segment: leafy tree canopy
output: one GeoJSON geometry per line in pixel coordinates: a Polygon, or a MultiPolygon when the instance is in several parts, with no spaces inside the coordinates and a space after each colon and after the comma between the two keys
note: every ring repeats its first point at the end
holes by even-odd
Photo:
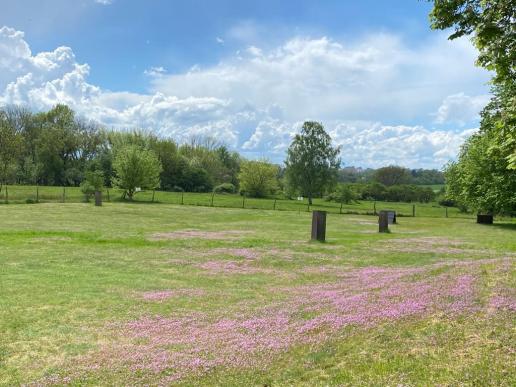
{"type": "Polygon", "coordinates": [[[159,178],[162,168],[160,161],[153,151],[134,145],[125,145],[120,149],[116,149],[113,165],[116,175],[114,182],[115,186],[124,190],[124,195],[131,201],[138,188],[145,189],[154,189],[159,187],[160,182],[159,178]]]}
{"type": "Polygon", "coordinates": [[[265,197],[273,193],[277,188],[278,166],[265,161],[244,161],[241,166],[241,170],[239,176],[241,193],[251,197],[265,197]]]}
{"type": "Polygon", "coordinates": [[[302,126],[301,133],[296,135],[293,140],[287,151],[286,168],[286,173],[288,184],[297,189],[305,196],[307,196],[311,205],[312,199],[315,195],[320,194],[335,184],[337,177],[337,173],[341,163],[339,157],[340,147],[333,147],[331,138],[325,130],[322,124],[317,122],[307,121],[302,126]]]}

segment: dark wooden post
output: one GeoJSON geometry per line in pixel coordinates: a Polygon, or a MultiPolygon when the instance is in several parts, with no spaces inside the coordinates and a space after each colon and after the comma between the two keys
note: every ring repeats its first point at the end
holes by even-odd
{"type": "Polygon", "coordinates": [[[493,215],[491,214],[477,214],[477,223],[480,224],[493,224],[493,215]]]}
{"type": "Polygon", "coordinates": [[[39,185],[37,185],[36,188],[36,201],[38,204],[39,200],[39,185]]]}
{"type": "Polygon", "coordinates": [[[413,205],[412,212],[412,217],[415,217],[415,205],[413,205]]]}
{"type": "Polygon", "coordinates": [[[100,191],[95,191],[95,195],[94,193],[95,199],[95,206],[102,206],[102,192],[100,191]]]}
{"type": "Polygon", "coordinates": [[[445,217],[448,218],[448,207],[445,207],[445,217]]]}
{"type": "Polygon", "coordinates": [[[379,232],[381,233],[385,232],[389,232],[388,223],[388,211],[385,211],[381,210],[379,214],[379,232]]]}
{"type": "Polygon", "coordinates": [[[325,242],[326,221],[326,217],[327,211],[313,211],[312,220],[311,240],[317,240],[321,242],[325,242]]]}
{"type": "Polygon", "coordinates": [[[109,203],[110,201],[110,196],[109,189],[107,189],[107,199],[109,203]]]}
{"type": "Polygon", "coordinates": [[[65,200],[65,193],[66,195],[65,190],[65,186],[63,186],[62,201],[64,204],[65,200]]]}
{"type": "Polygon", "coordinates": [[[154,202],[155,196],[155,189],[153,189],[152,198],[152,202],[154,202]]]}
{"type": "Polygon", "coordinates": [[[6,184],[5,187],[5,204],[8,204],[8,188],[6,184]]]}
{"type": "Polygon", "coordinates": [[[273,210],[277,209],[276,208],[276,203],[277,199],[274,199],[273,210]]]}
{"type": "Polygon", "coordinates": [[[308,202],[307,207],[307,212],[310,212],[310,205],[308,202]]]}
{"type": "Polygon", "coordinates": [[[215,206],[214,205],[214,200],[215,192],[212,193],[211,202],[211,207],[215,206]]]}
{"type": "Polygon", "coordinates": [[[340,205],[339,214],[342,214],[342,210],[343,204],[341,201],[340,205]]]}
{"type": "Polygon", "coordinates": [[[374,215],[377,215],[376,206],[376,201],[374,201],[373,210],[374,215]]]}
{"type": "Polygon", "coordinates": [[[243,195],[242,206],[242,208],[245,208],[245,195],[243,195]]]}
{"type": "Polygon", "coordinates": [[[181,205],[184,205],[184,191],[182,191],[181,194],[181,205]]]}

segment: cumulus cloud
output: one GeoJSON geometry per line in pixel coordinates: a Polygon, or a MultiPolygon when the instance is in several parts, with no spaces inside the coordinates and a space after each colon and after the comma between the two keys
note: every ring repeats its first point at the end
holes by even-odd
{"type": "MultiPolygon", "coordinates": [[[[182,74],[169,74],[162,66],[151,67],[143,73],[149,77],[150,93],[112,92],[87,82],[90,70],[88,64],[78,62],[71,47],[60,47],[48,52],[32,53],[23,33],[4,26],[0,31],[0,104],[24,104],[38,110],[48,109],[57,103],[66,103],[81,114],[114,128],[143,127],[182,141],[194,135],[213,135],[250,157],[267,157],[280,163],[292,137],[307,119],[322,121],[330,132],[336,143],[343,145],[343,160],[347,165],[375,166],[391,163],[413,166],[439,167],[455,155],[461,143],[471,130],[428,129],[428,125],[400,124],[428,117],[441,104],[435,116],[435,124],[454,122],[469,123],[486,96],[467,88],[469,84],[479,84],[488,76],[472,66],[475,54],[469,42],[461,41],[452,46],[444,39],[435,39],[417,48],[407,47],[399,37],[385,34],[373,35],[354,42],[339,42],[325,37],[316,39],[293,38],[273,50],[251,45],[214,66],[203,68],[197,65],[182,74]],[[460,95],[455,90],[465,90],[460,95]]],[[[242,25],[238,33],[242,36],[251,34],[254,26],[242,25]]]]}
{"type": "Polygon", "coordinates": [[[113,3],[113,0],[94,0],[95,2],[95,3],[103,5],[109,5],[113,3]]]}
{"type": "Polygon", "coordinates": [[[462,92],[456,94],[450,95],[445,98],[435,114],[435,122],[440,124],[449,122],[458,124],[458,125],[463,126],[472,121],[478,119],[480,111],[486,106],[490,99],[490,95],[469,96],[462,92]]]}
{"type": "Polygon", "coordinates": [[[489,77],[486,72],[473,66],[476,52],[468,41],[464,40],[451,43],[441,35],[415,48],[407,47],[400,37],[384,34],[375,34],[354,42],[338,42],[326,37],[316,39],[295,38],[274,49],[266,51],[256,46],[251,46],[214,66],[180,74],[171,74],[152,82],[152,90],[180,96],[211,96],[247,102],[264,109],[272,101],[282,106],[288,119],[296,120],[309,116],[325,119],[374,120],[412,120],[428,114],[447,96],[459,90],[471,89],[470,93],[478,92],[472,85],[482,84],[489,77]]]}

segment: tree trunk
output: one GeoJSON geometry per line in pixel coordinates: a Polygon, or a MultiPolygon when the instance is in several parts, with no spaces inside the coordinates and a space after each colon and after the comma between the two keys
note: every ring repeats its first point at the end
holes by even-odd
{"type": "Polygon", "coordinates": [[[312,200],[312,196],[310,193],[308,197],[308,202],[310,206],[313,204],[312,200]]]}

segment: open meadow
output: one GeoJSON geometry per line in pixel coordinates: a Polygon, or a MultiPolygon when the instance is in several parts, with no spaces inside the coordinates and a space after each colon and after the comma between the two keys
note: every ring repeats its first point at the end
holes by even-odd
{"type": "Polygon", "coordinates": [[[400,218],[389,234],[379,234],[376,216],[328,214],[327,243],[309,242],[311,214],[306,212],[229,209],[161,204],[105,203],[103,207],[77,203],[0,204],[0,385],[170,385],[339,385],[515,385],[515,296],[516,222],[488,226],[475,224],[472,219],[400,218]]]}

